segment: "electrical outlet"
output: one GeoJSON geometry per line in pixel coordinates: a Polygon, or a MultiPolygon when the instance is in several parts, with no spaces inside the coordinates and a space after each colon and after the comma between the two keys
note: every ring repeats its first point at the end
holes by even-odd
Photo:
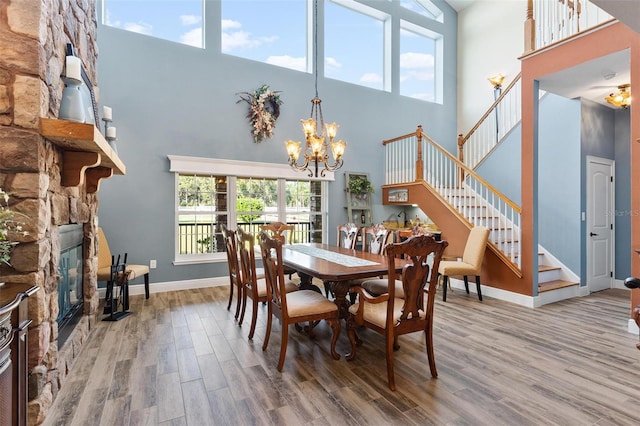
{"type": "Polygon", "coordinates": [[[151,269],[155,269],[157,265],[156,260],[154,259],[152,260],[150,260],[150,267],[151,269]]]}

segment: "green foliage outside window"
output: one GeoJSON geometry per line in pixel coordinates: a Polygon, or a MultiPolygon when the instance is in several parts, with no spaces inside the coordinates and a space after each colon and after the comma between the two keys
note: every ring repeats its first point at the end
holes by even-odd
{"type": "Polygon", "coordinates": [[[241,221],[249,223],[261,217],[264,209],[264,202],[261,200],[253,198],[238,198],[236,203],[236,207],[239,217],[241,221]],[[261,212],[258,214],[247,214],[247,212],[261,212]]]}

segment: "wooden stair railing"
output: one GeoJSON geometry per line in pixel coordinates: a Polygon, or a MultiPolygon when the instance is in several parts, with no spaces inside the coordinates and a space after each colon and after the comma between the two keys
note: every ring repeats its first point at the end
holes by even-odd
{"type": "Polygon", "coordinates": [[[528,0],[527,5],[525,25],[525,39],[524,43],[525,49],[525,54],[532,52],[573,36],[597,26],[614,20],[612,16],[604,11],[588,0],[528,0]]]}
{"type": "Polygon", "coordinates": [[[493,103],[466,135],[460,134],[458,138],[458,159],[471,169],[475,169],[496,147],[521,119],[521,73],[518,74],[501,93],[493,103]]]}
{"type": "Polygon", "coordinates": [[[425,182],[439,194],[440,198],[454,208],[471,226],[482,225],[492,229],[490,240],[506,259],[519,269],[521,268],[521,233],[520,229],[521,217],[521,208],[421,131],[423,126],[418,126],[416,131],[399,137],[384,141],[385,155],[385,184],[394,184],[421,181],[425,182]]]}

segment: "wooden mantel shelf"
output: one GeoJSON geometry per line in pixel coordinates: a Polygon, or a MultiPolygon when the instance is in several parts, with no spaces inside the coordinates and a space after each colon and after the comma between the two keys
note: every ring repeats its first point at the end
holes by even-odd
{"type": "Polygon", "coordinates": [[[88,192],[92,193],[98,191],[99,181],[103,178],[107,178],[115,174],[126,175],[126,167],[95,125],[75,122],[65,120],[45,118],[40,118],[40,134],[63,150],[62,185],[67,186],[76,186],[82,184],[86,179],[88,192]]]}

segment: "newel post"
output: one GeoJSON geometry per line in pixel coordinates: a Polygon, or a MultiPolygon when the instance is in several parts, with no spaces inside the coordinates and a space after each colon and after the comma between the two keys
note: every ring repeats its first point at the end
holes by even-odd
{"type": "MultiPolygon", "coordinates": [[[[458,149],[458,158],[460,162],[464,164],[464,156],[463,149],[465,141],[464,142],[463,134],[459,134],[458,137],[457,141],[458,149]]],[[[459,186],[461,186],[463,181],[464,181],[464,171],[461,167],[459,173],[459,186]]]]}
{"type": "Polygon", "coordinates": [[[424,180],[423,171],[424,165],[423,161],[422,144],[422,125],[418,125],[416,132],[417,142],[417,149],[416,172],[416,181],[420,181],[424,180]]]}
{"type": "Polygon", "coordinates": [[[525,53],[532,52],[535,48],[535,21],[533,17],[533,0],[527,0],[527,5],[526,18],[524,26],[524,45],[525,53]]]}

